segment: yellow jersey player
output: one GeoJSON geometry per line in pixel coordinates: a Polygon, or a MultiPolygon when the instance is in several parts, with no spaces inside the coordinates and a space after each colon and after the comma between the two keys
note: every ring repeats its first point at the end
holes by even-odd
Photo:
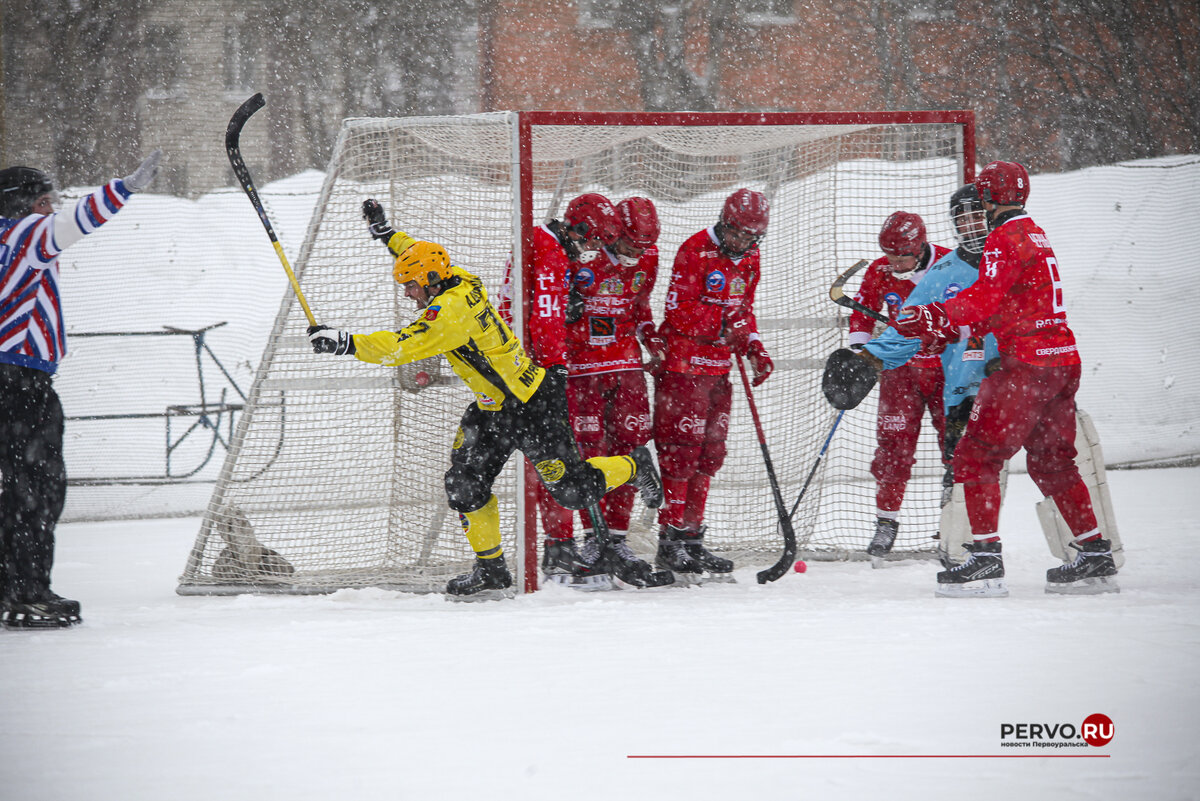
{"type": "Polygon", "coordinates": [[[560,366],[544,369],[530,359],[519,340],[495,311],[479,278],[452,263],[443,247],[390,229],[378,203],[368,199],[363,209],[374,236],[387,244],[396,257],[393,274],[422,313],[403,330],[356,334],[316,325],[307,329],[313,349],[318,354],[349,355],[368,362],[392,367],[442,354],[476,397],[463,416],[455,438],[445,484],[449,507],[458,512],[465,534],[477,557],[472,572],[450,579],[445,590],[451,596],[503,595],[513,582],[502,552],[498,504],[491,487],[514,450],[522,450],[535,466],[540,478],[556,501],[567,508],[580,509],[595,505],[606,492],[630,482],[638,488],[646,505],[656,508],[662,503],[662,486],[647,448],[638,447],[631,454],[583,459],[580,455],[569,423],[565,390],[566,370],[560,366]]]}

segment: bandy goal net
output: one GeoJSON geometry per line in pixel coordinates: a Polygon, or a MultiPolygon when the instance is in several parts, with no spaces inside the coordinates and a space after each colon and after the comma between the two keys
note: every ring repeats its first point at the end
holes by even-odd
{"type": "MultiPolygon", "coordinates": [[[[601,192],[615,203],[632,195],[648,196],[657,206],[662,226],[659,275],[651,307],[660,322],[675,249],[691,234],[715,224],[725,197],[740,186],[764,192],[771,202],[771,223],[764,240],[755,315],[777,370],[754,394],[786,506],[792,506],[835,419],[819,388],[824,359],[847,341],[846,310],[828,300],[830,282],[857,259],[880,256],[876,237],[886,216],[901,208],[923,216],[932,242],[953,246],[947,199],[974,168],[973,115],[969,112],[843,113],[590,113],[502,112],[467,116],[347,120],[343,125],[314,215],[294,269],[305,297],[321,324],[361,333],[402,328],[417,311],[391,277],[391,258],[367,232],[360,213],[363,199],[378,198],[395,227],[445,246],[453,262],[480,276],[494,297],[511,256],[519,278],[536,225],[561,214],[570,198],[583,192],[601,192]]],[[[293,292],[285,296],[179,587],[179,593],[308,592],[367,586],[439,592],[448,578],[469,568],[474,555],[444,497],[443,480],[459,419],[473,398],[440,358],[396,369],[313,354],[305,334],[307,322],[293,292]]],[[[803,555],[851,559],[868,545],[874,528],[874,481],[868,472],[875,446],[876,394],[845,415],[793,521],[803,555]]],[[[745,567],[774,563],[783,548],[778,519],[753,423],[736,371],[727,460],[712,484],[706,517],[706,546],[745,567]]],[[[903,507],[896,554],[932,554],[943,471],[927,420],[903,507]]],[[[506,552],[524,590],[536,588],[539,540],[535,509],[526,499],[524,459],[516,453],[493,489],[500,502],[506,552]]],[[[653,516],[636,511],[629,542],[645,557],[653,554],[657,528],[653,516]]]]}

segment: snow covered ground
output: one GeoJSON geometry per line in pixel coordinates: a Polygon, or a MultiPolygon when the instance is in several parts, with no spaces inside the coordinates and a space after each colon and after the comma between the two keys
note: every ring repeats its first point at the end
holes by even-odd
{"type": "Polygon", "coordinates": [[[1127,554],[1120,595],[1053,598],[1042,593],[1042,572],[1052,564],[1032,510],[1038,495],[1026,475],[1012,475],[1002,523],[1011,598],[950,601],[933,597],[934,564],[816,563],[769,586],[754,584],[754,565],[740,568],[736,585],[586,595],[559,588],[505,602],[465,604],[382,591],[345,591],[322,597],[184,598],[173,591],[199,524],[195,519],[61,525],[54,588],[83,602],[85,624],[67,632],[0,632],[0,796],[4,801],[282,799],[756,799],[1152,799],[1166,801],[1200,798],[1200,753],[1191,731],[1200,708],[1200,609],[1194,572],[1200,561],[1200,523],[1189,496],[1200,484],[1200,467],[1108,473],[1127,554]],[[1001,745],[1003,724],[1079,724],[1094,712],[1111,717],[1116,734],[1106,747],[1014,748],[1001,745]]]}

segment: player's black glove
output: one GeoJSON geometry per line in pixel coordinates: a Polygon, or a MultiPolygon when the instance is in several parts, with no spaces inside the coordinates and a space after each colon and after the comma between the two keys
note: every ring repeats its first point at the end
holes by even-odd
{"type": "Polygon", "coordinates": [[[315,353],[320,354],[327,353],[335,355],[350,355],[355,353],[355,346],[352,333],[336,330],[324,325],[309,326],[307,330],[309,340],[315,353]]]}
{"type": "Polygon", "coordinates": [[[363,218],[367,221],[370,232],[373,238],[381,241],[386,245],[396,231],[389,224],[382,206],[374,199],[366,199],[362,205],[363,218]]]}
{"type": "Polygon", "coordinates": [[[584,311],[584,299],[574,284],[572,284],[569,290],[564,316],[565,324],[572,324],[576,323],[582,318],[584,311]]]}

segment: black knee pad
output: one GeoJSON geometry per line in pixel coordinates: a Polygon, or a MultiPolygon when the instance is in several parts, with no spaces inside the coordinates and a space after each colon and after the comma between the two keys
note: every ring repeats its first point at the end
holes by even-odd
{"type": "Polygon", "coordinates": [[[465,513],[476,511],[487,503],[491,496],[491,487],[481,479],[464,468],[453,466],[445,475],[445,489],[449,507],[455,511],[465,513]]]}
{"type": "Polygon", "coordinates": [[[603,472],[580,460],[578,464],[568,466],[561,479],[552,483],[544,482],[546,488],[555,501],[567,509],[584,509],[600,500],[606,492],[606,482],[603,472]]]}
{"type": "Polygon", "coordinates": [[[565,508],[574,510],[583,509],[595,501],[590,500],[587,493],[583,492],[578,485],[566,485],[561,482],[555,485],[546,485],[549,493],[557,503],[565,508]]]}

